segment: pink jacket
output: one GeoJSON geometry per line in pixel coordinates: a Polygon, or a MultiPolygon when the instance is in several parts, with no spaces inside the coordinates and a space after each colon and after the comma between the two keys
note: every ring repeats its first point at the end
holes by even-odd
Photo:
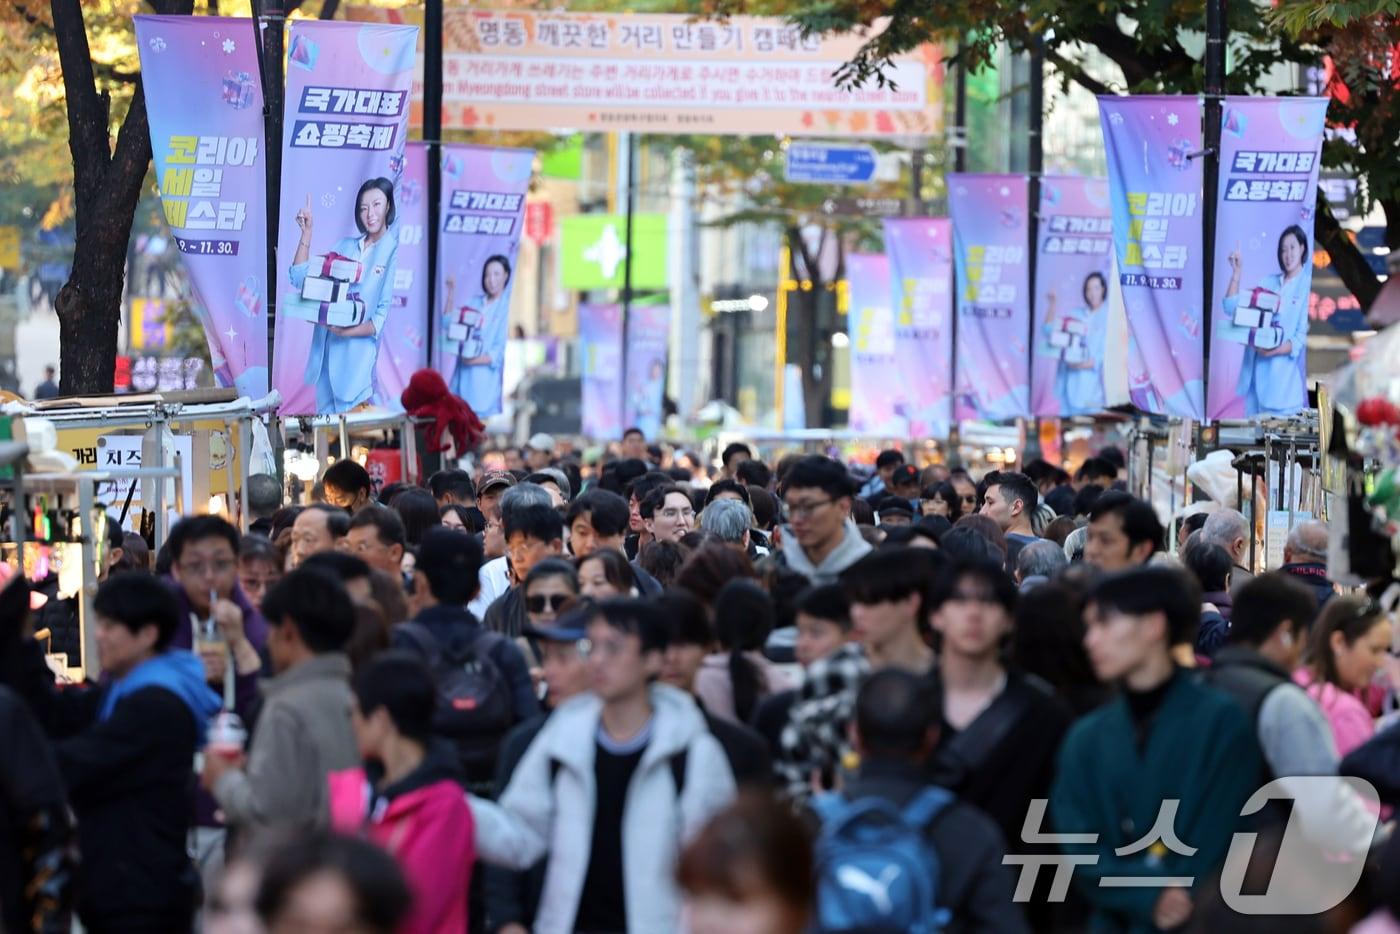
{"type": "Polygon", "coordinates": [[[1357,696],[1330,683],[1314,684],[1311,673],[1306,669],[1300,669],[1294,673],[1294,681],[1305,689],[1317,703],[1328,719],[1333,733],[1339,757],[1344,757],[1372,737],[1375,731],[1375,721],[1366,707],[1357,696]]]}
{"type": "Polygon", "coordinates": [[[385,848],[394,857],[405,874],[415,900],[412,912],[398,934],[459,934],[468,930],[468,892],[475,855],[473,815],[461,786],[450,779],[438,779],[406,791],[381,804],[372,815],[368,813],[374,794],[363,769],[356,768],[329,774],[330,825],[338,832],[363,836],[385,848]]]}

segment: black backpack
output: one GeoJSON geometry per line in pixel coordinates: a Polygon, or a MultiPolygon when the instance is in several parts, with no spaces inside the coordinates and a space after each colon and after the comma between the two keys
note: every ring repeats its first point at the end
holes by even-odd
{"type": "Polygon", "coordinates": [[[491,782],[500,741],[515,722],[511,689],[504,674],[491,655],[506,638],[500,634],[477,626],[467,636],[465,644],[444,646],[423,624],[408,621],[398,627],[416,651],[424,657],[434,677],[438,699],[433,732],[454,742],[470,783],[491,782]]]}

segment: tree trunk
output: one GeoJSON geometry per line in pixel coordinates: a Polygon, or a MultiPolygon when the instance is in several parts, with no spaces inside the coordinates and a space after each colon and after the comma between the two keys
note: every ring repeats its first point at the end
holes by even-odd
{"type": "Polygon", "coordinates": [[[1316,203],[1315,237],[1318,245],[1327,251],[1333,267],[1345,286],[1358,300],[1363,310],[1369,309],[1379,293],[1382,285],[1359,248],[1332,214],[1324,194],[1319,190],[1316,203]]]}
{"type": "MultiPolygon", "coordinates": [[[[65,394],[112,393],[127,250],[135,212],[151,156],[143,88],[138,84],[113,148],[110,141],[110,96],[97,91],[80,0],[51,0],[51,12],[63,75],[69,127],[69,145],[73,160],[76,240],[71,277],[60,290],[56,304],[60,325],[61,388],[65,394]]],[[[191,14],[195,0],[153,0],[152,7],[160,14],[191,14]]]]}

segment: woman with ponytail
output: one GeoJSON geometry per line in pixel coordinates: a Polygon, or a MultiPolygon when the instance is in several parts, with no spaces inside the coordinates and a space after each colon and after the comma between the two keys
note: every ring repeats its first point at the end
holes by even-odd
{"type": "Polygon", "coordinates": [[[713,602],[714,628],[720,650],[706,658],[696,678],[696,692],[711,715],[747,724],[762,698],[792,686],[787,677],[761,654],[760,650],[773,626],[776,614],[774,604],[769,594],[755,580],[744,578],[729,580],[718,592],[713,602]]]}

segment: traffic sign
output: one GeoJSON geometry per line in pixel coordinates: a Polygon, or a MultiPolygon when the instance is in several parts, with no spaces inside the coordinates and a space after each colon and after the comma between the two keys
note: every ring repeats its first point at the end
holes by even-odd
{"type": "Polygon", "coordinates": [[[874,177],[877,165],[876,153],[872,147],[865,145],[844,145],[820,143],[790,142],[786,152],[786,177],[789,182],[835,184],[848,184],[869,183],[874,177]]]}

